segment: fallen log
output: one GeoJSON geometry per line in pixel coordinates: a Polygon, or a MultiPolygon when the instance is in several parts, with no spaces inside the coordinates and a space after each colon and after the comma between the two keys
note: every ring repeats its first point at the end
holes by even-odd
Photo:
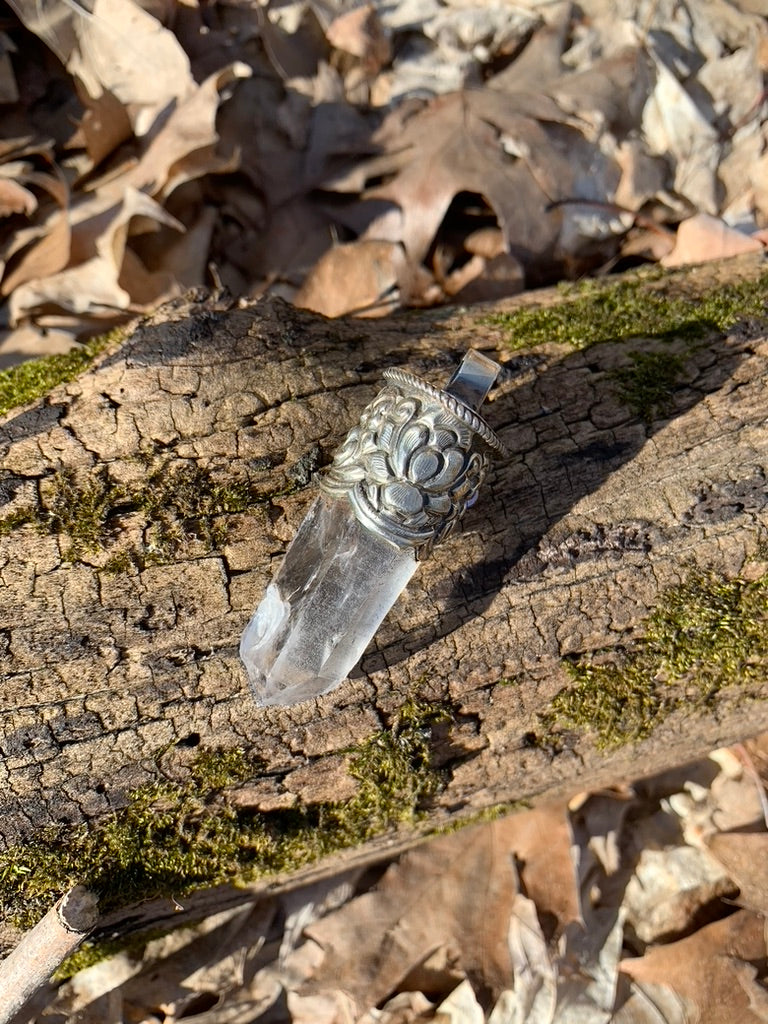
{"type": "Polygon", "coordinates": [[[179,904],[203,913],[239,898],[226,882],[291,883],[397,849],[436,829],[525,802],[654,772],[768,728],[768,617],[766,365],[766,273],[762,261],[752,257],[685,271],[532,294],[489,307],[412,312],[386,321],[329,322],[273,300],[234,304],[195,296],[169,304],[106,347],[87,372],[8,412],[0,422],[0,646],[3,710],[0,746],[0,893],[9,923],[41,912],[74,883],[96,890],[109,931],[172,919],[179,904]],[[494,465],[476,506],[418,572],[348,681],[324,698],[283,709],[255,707],[236,651],[240,635],[317,490],[317,476],[393,365],[443,385],[467,347],[477,347],[505,364],[505,373],[484,411],[511,454],[494,465]]]}

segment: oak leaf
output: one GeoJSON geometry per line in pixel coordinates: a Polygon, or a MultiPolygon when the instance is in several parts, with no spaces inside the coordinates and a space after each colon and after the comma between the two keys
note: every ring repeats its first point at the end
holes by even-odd
{"type": "Polygon", "coordinates": [[[766,957],[765,921],[761,916],[742,910],[695,932],[690,936],[673,943],[655,947],[641,957],[622,960],[619,970],[642,985],[649,983],[667,986],[698,1010],[697,1024],[764,1024],[765,1019],[750,1008],[749,994],[740,983],[740,965],[746,962],[763,963],[766,957]]]}

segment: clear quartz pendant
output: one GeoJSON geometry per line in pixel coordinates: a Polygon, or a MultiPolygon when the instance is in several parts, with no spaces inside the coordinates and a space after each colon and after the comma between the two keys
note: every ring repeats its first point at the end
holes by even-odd
{"type": "Polygon", "coordinates": [[[364,652],[383,619],[413,575],[421,559],[456,526],[466,508],[474,502],[492,453],[504,451],[500,440],[477,413],[501,368],[481,353],[469,351],[444,391],[400,370],[385,371],[387,383],[350,432],[321,483],[321,491],[288,548],[282,564],[243,635],[239,649],[258,705],[288,705],[324,694],[344,680],[364,652]]]}

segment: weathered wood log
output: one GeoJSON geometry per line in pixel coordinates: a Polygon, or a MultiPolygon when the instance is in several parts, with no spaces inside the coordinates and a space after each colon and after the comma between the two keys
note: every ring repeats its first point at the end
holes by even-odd
{"type": "MultiPolygon", "coordinates": [[[[357,859],[486,808],[591,787],[653,771],[768,727],[765,615],[768,429],[766,425],[766,319],[733,315],[733,329],[720,331],[704,304],[726,284],[766,281],[761,261],[751,258],[632,284],[633,303],[672,298],[691,315],[638,338],[625,324],[613,340],[581,349],[553,340],[528,350],[493,313],[574,301],[559,292],[535,294],[488,309],[424,311],[376,322],[328,322],[275,301],[231,305],[190,299],[163,307],[77,379],[8,414],[0,424],[0,536],[2,699],[0,839],[20,894],[35,842],[53,847],[138,803],[171,829],[175,799],[183,817],[258,817],[271,838],[296,826],[290,815],[315,809],[316,850],[297,857],[296,870],[321,854],[361,839],[357,859]],[[313,479],[377,389],[385,366],[400,366],[441,384],[470,345],[505,362],[509,373],[485,409],[512,454],[497,464],[463,526],[425,562],[350,679],[326,698],[281,710],[254,707],[237,654],[239,636],[317,488],[313,479]],[[378,781],[364,778],[364,757],[385,741],[406,747],[415,774],[429,761],[430,780],[408,791],[424,814],[395,830],[396,814],[372,810],[371,828],[334,839],[321,830],[344,830],[329,811],[378,781]],[[201,770],[201,753],[219,749],[239,752],[209,778],[201,770]]],[[[75,862],[62,865],[61,889],[78,880],[110,888],[96,867],[83,879],[75,862]]],[[[595,288],[595,323],[610,330],[610,304],[595,288]]],[[[291,852],[263,868],[291,873],[291,852]]]]}

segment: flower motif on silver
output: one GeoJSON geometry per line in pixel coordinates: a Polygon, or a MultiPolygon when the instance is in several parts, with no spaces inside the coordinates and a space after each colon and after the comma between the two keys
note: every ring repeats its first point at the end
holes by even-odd
{"type": "Polygon", "coordinates": [[[389,384],[364,411],[358,425],[351,430],[322,483],[323,489],[331,495],[347,495],[356,514],[366,526],[401,548],[413,547],[421,559],[453,529],[468,505],[473,504],[488,465],[487,454],[472,449],[475,431],[441,402],[420,393],[411,393],[402,384],[389,384]]]}

